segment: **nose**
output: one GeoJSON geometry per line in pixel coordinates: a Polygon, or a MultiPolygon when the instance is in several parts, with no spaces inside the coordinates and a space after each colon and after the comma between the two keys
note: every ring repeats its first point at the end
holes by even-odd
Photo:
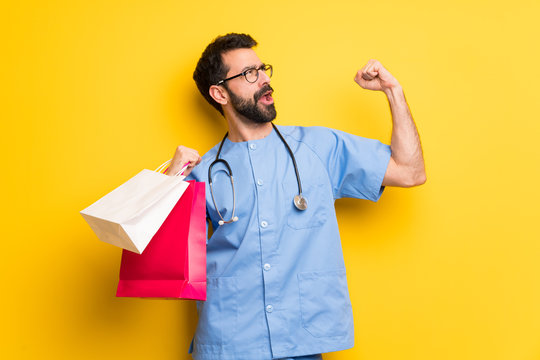
{"type": "Polygon", "coordinates": [[[265,71],[261,69],[260,71],[259,69],[259,78],[260,86],[263,86],[270,83],[271,79],[270,78],[265,71]]]}

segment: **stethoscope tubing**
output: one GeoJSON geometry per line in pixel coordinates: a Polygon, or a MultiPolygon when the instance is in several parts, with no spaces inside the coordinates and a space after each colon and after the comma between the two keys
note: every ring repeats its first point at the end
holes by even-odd
{"type": "MultiPolygon", "coordinates": [[[[223,138],[218,149],[215,159],[210,165],[208,169],[208,181],[210,188],[212,200],[215,208],[220,218],[219,225],[230,223],[237,221],[239,219],[235,215],[235,194],[233,174],[231,167],[225,159],[220,159],[219,157],[226,138],[228,135],[228,131],[223,138]],[[218,163],[223,163],[227,169],[229,176],[233,192],[233,205],[231,219],[226,221],[223,217],[219,210],[215,200],[213,188],[212,173],[212,168],[218,163]]],[[[307,207],[307,200],[303,197],[300,177],[295,157],[292,151],[282,135],[274,124],[272,122],[272,126],[285,146],[292,160],[297,182],[299,194],[294,197],[293,202],[296,207],[300,210],[305,210],[307,207]]]]}
{"type": "Polygon", "coordinates": [[[301,182],[295,157],[287,142],[285,140],[281,134],[278,130],[276,126],[272,123],[272,125],[274,129],[287,149],[289,153],[293,163],[294,168],[298,186],[299,195],[302,195],[302,189],[301,182]]]}

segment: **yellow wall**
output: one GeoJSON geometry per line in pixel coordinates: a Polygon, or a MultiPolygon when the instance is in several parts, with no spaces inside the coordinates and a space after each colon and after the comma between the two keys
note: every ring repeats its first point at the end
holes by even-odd
{"type": "Polygon", "coordinates": [[[327,355],[324,359],[399,360],[540,360],[539,161],[539,31],[540,5],[538,1],[339,1],[62,1],[4,1],[0,7],[2,41],[0,107],[2,123],[2,247],[0,251],[1,311],[0,357],[6,359],[188,359],[186,352],[197,321],[193,302],[115,298],[121,250],[98,240],[78,212],[144,168],[153,169],[170,157],[179,143],[204,152],[221,139],[225,123],[197,92],[190,75],[203,48],[217,35],[233,31],[250,33],[259,41],[258,54],[273,66],[279,124],[318,125],[329,126],[389,143],[392,122],[384,94],[363,90],[352,81],[356,71],[371,58],[377,59],[401,82],[420,132],[427,164],[428,183],[416,189],[388,188],[379,203],[339,200],[337,205],[355,319],[356,343],[354,349],[327,355]]]}

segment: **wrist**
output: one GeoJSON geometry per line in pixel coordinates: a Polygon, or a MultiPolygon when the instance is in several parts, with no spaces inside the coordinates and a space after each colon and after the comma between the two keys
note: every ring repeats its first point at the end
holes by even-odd
{"type": "Polygon", "coordinates": [[[403,95],[403,90],[400,84],[396,84],[384,89],[384,93],[386,94],[388,98],[392,97],[394,98],[399,95],[403,95]]]}

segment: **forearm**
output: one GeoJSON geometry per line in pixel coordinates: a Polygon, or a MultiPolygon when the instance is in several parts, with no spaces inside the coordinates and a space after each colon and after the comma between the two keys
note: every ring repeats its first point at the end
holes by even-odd
{"type": "Polygon", "coordinates": [[[384,91],[387,96],[391,110],[393,127],[391,141],[391,146],[392,158],[401,169],[409,175],[412,185],[418,185],[424,183],[426,178],[425,169],[421,145],[418,132],[401,86],[396,86],[384,91]]]}

